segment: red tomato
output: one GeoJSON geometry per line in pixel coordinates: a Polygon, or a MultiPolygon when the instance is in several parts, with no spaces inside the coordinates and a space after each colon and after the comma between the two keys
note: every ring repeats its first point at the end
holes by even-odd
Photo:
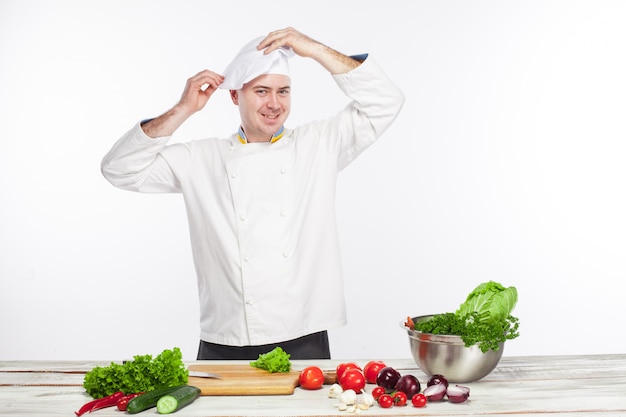
{"type": "Polygon", "coordinates": [[[345,371],[342,375],[340,381],[340,385],[344,391],[350,389],[354,390],[357,394],[362,392],[366,384],[364,375],[360,369],[353,368],[345,371]]]}
{"type": "Polygon", "coordinates": [[[414,407],[416,407],[420,408],[425,406],[427,402],[427,398],[424,394],[418,393],[413,396],[411,400],[414,407]]]}
{"type": "Polygon", "coordinates": [[[381,408],[390,408],[392,407],[394,402],[392,398],[389,394],[384,394],[379,397],[378,402],[381,408]]]}
{"type": "Polygon", "coordinates": [[[370,361],[364,366],[363,370],[367,383],[375,384],[379,371],[386,366],[382,361],[370,361]]]}
{"type": "Polygon", "coordinates": [[[385,388],[381,387],[382,386],[378,386],[374,388],[371,393],[374,399],[377,401],[381,395],[385,394],[386,392],[385,388]]]}
{"type": "Polygon", "coordinates": [[[341,383],[341,379],[344,372],[349,369],[356,369],[361,370],[361,369],[358,364],[357,364],[353,362],[349,362],[345,363],[341,363],[337,366],[336,370],[337,380],[340,384],[341,383]]]}
{"type": "Polygon", "coordinates": [[[392,398],[396,406],[405,406],[407,402],[407,396],[404,392],[400,391],[398,391],[394,393],[392,398]]]}
{"type": "Polygon", "coordinates": [[[302,388],[310,390],[315,390],[319,389],[323,386],[324,382],[324,376],[323,372],[319,367],[315,366],[309,366],[302,370],[299,377],[299,383],[302,388]]]}

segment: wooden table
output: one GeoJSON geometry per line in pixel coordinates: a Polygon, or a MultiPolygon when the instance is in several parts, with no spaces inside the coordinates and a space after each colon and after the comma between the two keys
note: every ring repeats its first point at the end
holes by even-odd
{"type": "MultiPolygon", "coordinates": [[[[423,409],[410,406],[382,409],[377,405],[359,414],[365,416],[457,416],[552,415],[577,417],[584,416],[626,416],[626,355],[612,355],[503,357],[497,368],[481,381],[465,384],[472,390],[469,401],[459,404],[445,402],[429,403],[423,409]]],[[[49,417],[60,416],[71,417],[80,406],[91,399],[82,388],[84,373],[94,367],[109,364],[104,362],[36,361],[0,361],[0,415],[49,417]]],[[[297,387],[293,395],[265,396],[205,396],[173,415],[178,417],[195,416],[353,416],[334,407],[338,400],[328,398],[329,385],[320,390],[308,391],[297,387]]],[[[427,378],[410,359],[385,361],[403,373],[413,373],[424,385],[427,378]]],[[[342,360],[323,361],[293,361],[294,369],[301,369],[308,365],[315,365],[330,371],[342,360]]],[[[113,408],[109,408],[85,415],[97,417],[117,417],[128,415],[113,408]]],[[[139,414],[143,416],[158,415],[155,408],[139,414]]],[[[189,362],[189,364],[199,364],[207,362],[189,362]]],[[[363,366],[367,361],[356,361],[363,366]]]]}

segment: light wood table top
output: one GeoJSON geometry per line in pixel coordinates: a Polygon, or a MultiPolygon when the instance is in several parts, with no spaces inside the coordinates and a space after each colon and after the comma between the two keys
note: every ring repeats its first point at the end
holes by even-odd
{"type": "MultiPolygon", "coordinates": [[[[384,409],[376,405],[359,414],[365,416],[515,416],[545,415],[577,417],[584,416],[626,416],[626,354],[620,355],[546,356],[503,357],[495,370],[480,381],[464,384],[471,389],[470,398],[467,402],[459,404],[444,402],[429,403],[423,408],[408,406],[384,409]]],[[[105,366],[111,362],[61,361],[0,361],[0,415],[27,417],[60,416],[70,417],[85,403],[91,400],[82,386],[84,374],[95,366],[105,366]]],[[[190,405],[175,413],[176,417],[201,416],[346,416],[354,415],[336,408],[337,400],[328,397],[329,385],[325,385],[321,390],[309,391],[297,387],[292,395],[249,396],[203,396],[190,405]]],[[[412,359],[384,361],[387,365],[395,367],[401,374],[412,373],[425,386],[427,378],[417,367],[412,359]]],[[[320,360],[316,361],[292,361],[294,371],[314,364],[325,370],[333,370],[341,360],[320,360]]],[[[91,417],[119,417],[127,414],[113,407],[85,415],[91,417]]],[[[142,416],[158,415],[156,409],[141,412],[142,416]]],[[[367,360],[351,360],[363,366],[367,360]]],[[[219,363],[194,361],[188,364],[219,363]]],[[[375,385],[368,385],[366,389],[371,390],[375,385]]]]}

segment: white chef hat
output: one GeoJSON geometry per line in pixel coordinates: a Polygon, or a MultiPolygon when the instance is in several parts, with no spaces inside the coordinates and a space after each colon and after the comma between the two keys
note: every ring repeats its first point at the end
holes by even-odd
{"type": "Polygon", "coordinates": [[[236,90],[241,89],[244,84],[263,74],[278,74],[290,76],[288,61],[294,54],[293,50],[288,47],[281,47],[267,54],[262,50],[257,50],[257,46],[265,37],[257,37],[243,47],[223,72],[224,81],[219,88],[230,90],[236,90]]]}

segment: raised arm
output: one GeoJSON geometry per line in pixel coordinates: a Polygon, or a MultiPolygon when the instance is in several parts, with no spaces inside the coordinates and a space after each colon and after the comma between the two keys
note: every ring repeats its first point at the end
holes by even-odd
{"type": "Polygon", "coordinates": [[[280,47],[284,46],[291,47],[294,52],[299,56],[312,58],[319,63],[333,75],[346,73],[360,65],[360,62],[333,49],[303,34],[291,27],[271,32],[261,42],[258,46],[258,49],[268,53],[280,47]]]}
{"type": "Polygon", "coordinates": [[[185,88],[179,102],[169,110],[160,116],[150,120],[142,124],[142,128],[146,135],[153,138],[167,136],[171,136],[190,116],[204,108],[209,99],[225,78],[221,75],[208,70],[203,70],[187,80],[185,88]]]}

